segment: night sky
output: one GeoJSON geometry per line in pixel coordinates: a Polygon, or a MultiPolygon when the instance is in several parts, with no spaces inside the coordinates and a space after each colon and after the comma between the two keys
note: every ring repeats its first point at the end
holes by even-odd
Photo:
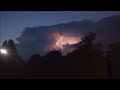
{"type": "Polygon", "coordinates": [[[15,42],[16,40],[16,38],[20,36],[20,35],[26,26],[27,27],[31,27],[44,26],[48,26],[62,23],[66,23],[72,21],[80,21],[84,19],[90,19],[96,21],[104,17],[115,15],[116,15],[120,14],[120,11],[0,11],[1,23],[1,29],[0,27],[1,31],[1,44],[4,40],[13,39],[15,42]]]}

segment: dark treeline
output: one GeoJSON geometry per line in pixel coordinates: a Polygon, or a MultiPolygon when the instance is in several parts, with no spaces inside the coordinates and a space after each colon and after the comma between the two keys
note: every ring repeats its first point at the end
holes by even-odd
{"type": "Polygon", "coordinates": [[[45,56],[41,56],[37,54],[33,55],[29,58],[28,62],[24,62],[18,54],[14,43],[12,40],[6,41],[5,40],[1,48],[5,48],[9,50],[8,53],[8,55],[2,55],[1,53],[0,66],[0,79],[5,78],[31,79],[119,79],[120,77],[120,42],[109,45],[108,48],[107,52],[105,52],[103,51],[103,47],[101,43],[93,43],[94,40],[97,34],[90,32],[82,38],[82,41],[75,45],[77,47],[74,51],[69,53],[65,56],[62,56],[62,53],[56,50],[48,52],[45,56]]]}

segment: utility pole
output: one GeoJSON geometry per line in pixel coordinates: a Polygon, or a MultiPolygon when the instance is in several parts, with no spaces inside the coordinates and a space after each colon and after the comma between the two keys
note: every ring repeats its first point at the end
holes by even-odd
{"type": "Polygon", "coordinates": [[[1,16],[0,18],[0,49],[2,44],[1,41],[1,16]]]}
{"type": "Polygon", "coordinates": [[[109,58],[107,61],[108,65],[108,78],[111,79],[112,79],[112,62],[109,58]]]}
{"type": "Polygon", "coordinates": [[[1,44],[2,46],[1,41],[1,15],[0,18],[0,60],[1,58],[1,44]]]}

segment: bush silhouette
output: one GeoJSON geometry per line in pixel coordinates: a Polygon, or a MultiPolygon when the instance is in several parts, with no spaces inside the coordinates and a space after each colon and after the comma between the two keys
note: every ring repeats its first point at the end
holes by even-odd
{"type": "Polygon", "coordinates": [[[34,54],[36,55],[32,55],[30,58],[29,63],[35,63],[39,62],[39,61],[41,58],[42,57],[38,54],[34,54]]]}
{"type": "Polygon", "coordinates": [[[53,57],[53,58],[57,57],[61,57],[62,56],[61,52],[60,52],[56,50],[52,51],[51,51],[46,54],[46,57],[53,57]]]}

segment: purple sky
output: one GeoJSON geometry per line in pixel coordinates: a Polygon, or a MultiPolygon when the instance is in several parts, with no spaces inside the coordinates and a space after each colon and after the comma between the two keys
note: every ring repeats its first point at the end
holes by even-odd
{"type": "Polygon", "coordinates": [[[57,24],[64,23],[72,21],[80,21],[84,19],[90,19],[96,21],[104,17],[115,15],[116,15],[120,14],[120,11],[0,11],[1,22],[0,20],[1,25],[0,26],[1,26],[0,31],[1,29],[1,35],[0,39],[1,38],[0,42],[1,44],[4,40],[13,39],[15,42],[16,40],[16,38],[20,36],[21,32],[23,31],[25,27],[29,27],[46,26],[53,25],[57,24]]]}

